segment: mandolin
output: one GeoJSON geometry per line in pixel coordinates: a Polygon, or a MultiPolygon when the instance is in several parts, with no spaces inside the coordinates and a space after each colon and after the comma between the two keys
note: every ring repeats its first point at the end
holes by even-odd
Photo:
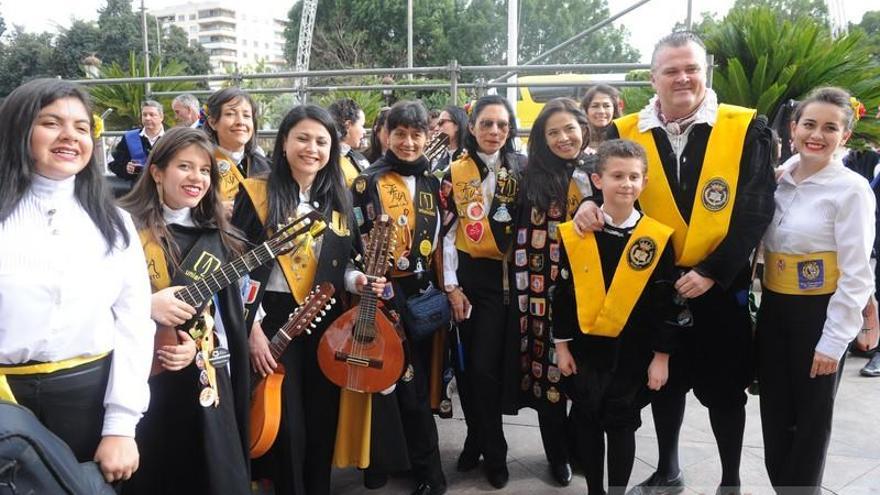
{"type": "MultiPolygon", "coordinates": [[[[175,297],[197,309],[201,308],[219,291],[237,281],[243,276],[281,255],[297,249],[304,243],[323,234],[326,224],[319,213],[313,211],[293,219],[281,227],[268,239],[262,244],[232,261],[223,265],[194,283],[183,287],[174,293],[175,297]]],[[[179,344],[177,330],[187,331],[195,340],[212,326],[210,315],[199,314],[178,327],[159,325],[154,338],[154,349],[159,350],[162,346],[179,344]]],[[[165,371],[154,352],[151,376],[165,371]]],[[[215,350],[216,357],[222,364],[223,354],[215,350]]]]}
{"type": "MultiPolygon", "coordinates": [[[[388,316],[378,300],[378,296],[371,291],[367,291],[362,294],[358,305],[350,309],[331,324],[322,337],[318,347],[318,363],[325,376],[339,387],[358,392],[377,392],[387,389],[399,379],[402,373],[405,359],[401,337],[395,320],[388,316]]],[[[365,273],[369,279],[383,277],[390,266],[389,261],[394,242],[394,226],[389,216],[383,214],[376,221],[367,241],[365,256],[365,273]]]]}
{"type": "Polygon", "coordinates": [[[269,345],[271,354],[277,365],[273,372],[264,378],[258,371],[252,374],[252,390],[250,422],[250,458],[258,458],[265,454],[273,444],[279,429],[281,413],[281,387],[284,377],[285,370],[279,359],[291,341],[303,332],[309,333],[321,319],[335,301],[332,297],[336,290],[330,282],[323,282],[309,294],[302,306],[298,307],[288,320],[273,337],[269,345]]]}

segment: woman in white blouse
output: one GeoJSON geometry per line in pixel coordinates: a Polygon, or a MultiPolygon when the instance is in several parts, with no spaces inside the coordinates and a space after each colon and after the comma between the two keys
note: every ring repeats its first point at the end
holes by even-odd
{"type": "Polygon", "coordinates": [[[862,326],[862,312],[874,287],[869,261],[874,235],[875,200],[867,180],[844,167],[837,154],[851,135],[854,117],[849,94],[839,88],[818,88],[798,106],[791,125],[793,142],[798,152],[782,165],[776,193],[774,218],[764,237],[765,263],[763,300],[757,324],[758,372],[761,385],[761,411],[766,466],[773,487],[798,487],[798,493],[818,493],[831,429],[834,400],[846,348],[862,326]]]}
{"type": "Polygon", "coordinates": [[[34,411],[42,423],[67,442],[80,461],[96,460],[108,482],[129,478],[139,465],[138,450],[134,439],[135,428],[149,401],[148,383],[154,326],[150,318],[150,290],[142,252],[130,216],[115,207],[103,180],[101,169],[93,157],[92,118],[87,94],[73,83],[52,79],[38,79],[14,89],[0,107],[0,121],[7,123],[0,131],[0,265],[0,398],[16,401],[34,411]]]}

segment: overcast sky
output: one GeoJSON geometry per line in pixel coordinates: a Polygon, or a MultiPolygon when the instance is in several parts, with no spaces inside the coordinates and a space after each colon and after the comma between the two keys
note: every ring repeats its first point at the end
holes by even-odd
{"type": "MultiPolygon", "coordinates": [[[[83,19],[97,19],[97,9],[107,4],[105,0],[0,0],[0,10],[8,25],[23,25],[27,31],[38,32],[55,29],[59,26],[68,26],[72,18],[83,19]]],[[[647,61],[654,43],[660,37],[670,31],[676,22],[684,20],[687,14],[687,2],[683,0],[651,0],[651,1],[619,19],[615,24],[627,26],[631,34],[630,41],[641,53],[643,61],[647,61]]],[[[292,2],[288,0],[248,0],[248,9],[271,12],[280,17],[285,17],[292,2]]],[[[841,0],[832,3],[842,5],[844,18],[852,22],[859,22],[863,14],[874,1],[862,0],[841,0]]],[[[724,14],[735,0],[693,0],[693,19],[699,19],[699,12],[708,11],[724,14]]],[[[636,0],[607,0],[612,15],[636,3],[636,0]]],[[[147,9],[185,3],[180,0],[144,0],[147,9]]],[[[139,8],[140,0],[134,0],[134,8],[139,8]]]]}

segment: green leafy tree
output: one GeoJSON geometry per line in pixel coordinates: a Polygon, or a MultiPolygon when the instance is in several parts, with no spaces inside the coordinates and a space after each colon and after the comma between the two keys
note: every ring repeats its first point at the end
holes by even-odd
{"type": "MultiPolygon", "coordinates": [[[[102,84],[90,86],[90,92],[99,113],[109,108],[115,109],[105,124],[106,129],[125,129],[138,126],[140,122],[140,105],[146,99],[145,85],[140,83],[125,83],[121,84],[102,84]]],[[[100,72],[100,79],[144,77],[143,62],[135,56],[135,52],[130,52],[128,62],[125,67],[116,62],[103,66],[100,72]]],[[[171,61],[162,66],[150,65],[150,77],[184,75],[186,67],[182,62],[171,61]]],[[[196,85],[191,82],[164,82],[151,84],[152,92],[184,92],[196,89],[196,85]]],[[[165,126],[173,125],[173,113],[170,106],[172,97],[154,97],[165,107],[165,126]]]]}
{"type": "MultiPolygon", "coordinates": [[[[859,98],[869,108],[876,108],[880,100],[880,68],[871,58],[872,54],[864,33],[859,30],[833,40],[821,21],[805,16],[796,19],[780,21],[775,12],[766,7],[752,9],[734,10],[714,29],[707,33],[705,40],[709,52],[714,54],[717,66],[714,72],[714,85],[721,101],[757,108],[758,112],[773,117],[782,103],[792,98],[801,98],[817,86],[832,85],[843,87],[859,98]]],[[[880,127],[875,119],[863,119],[856,130],[856,145],[861,138],[877,141],[880,136],[880,127]]]]}
{"type": "Polygon", "coordinates": [[[21,28],[16,26],[9,37],[8,41],[3,47],[0,62],[0,96],[5,96],[22,83],[35,78],[53,76],[52,61],[52,36],[48,33],[36,34],[26,33],[21,28]]]}
{"type": "MultiPolygon", "coordinates": [[[[187,35],[182,28],[173,25],[162,35],[161,46],[162,59],[163,63],[173,60],[186,64],[188,74],[210,74],[212,71],[209,55],[205,49],[200,44],[190,45],[187,35]]],[[[152,53],[157,53],[159,50],[153,50],[152,53]]],[[[151,45],[155,42],[151,38],[151,45]]]]}
{"type": "Polygon", "coordinates": [[[880,63],[880,10],[876,11],[869,11],[864,14],[860,23],[850,26],[852,30],[859,30],[865,33],[868,39],[868,44],[871,48],[873,55],[873,59],[876,63],[880,63]]]}
{"type": "Polygon", "coordinates": [[[101,50],[102,37],[99,28],[95,23],[81,20],[74,20],[69,28],[60,30],[58,35],[53,44],[52,63],[55,73],[63,78],[76,79],[83,77],[82,62],[85,57],[98,54],[101,50]]]}
{"type": "Polygon", "coordinates": [[[791,20],[807,17],[812,19],[824,27],[830,26],[830,19],[827,4],[824,0],[736,0],[731,10],[733,11],[744,10],[751,8],[763,8],[768,9],[776,15],[777,19],[784,20],[784,19],[791,20]]]}

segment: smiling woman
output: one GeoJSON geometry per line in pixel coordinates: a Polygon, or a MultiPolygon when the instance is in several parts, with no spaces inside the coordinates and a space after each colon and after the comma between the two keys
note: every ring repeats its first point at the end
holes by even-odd
{"type": "Polygon", "coordinates": [[[53,79],[37,79],[18,87],[0,105],[0,121],[18,123],[0,128],[0,264],[0,399],[14,400],[34,411],[45,425],[69,445],[81,462],[97,460],[107,481],[128,479],[138,467],[138,448],[134,440],[136,426],[149,400],[147,384],[153,327],[149,317],[149,295],[147,274],[139,244],[130,241],[137,235],[129,216],[114,206],[102,178],[102,172],[92,156],[91,115],[87,93],[71,83],[53,79]],[[85,282],[90,290],[81,290],[85,282]]]}

